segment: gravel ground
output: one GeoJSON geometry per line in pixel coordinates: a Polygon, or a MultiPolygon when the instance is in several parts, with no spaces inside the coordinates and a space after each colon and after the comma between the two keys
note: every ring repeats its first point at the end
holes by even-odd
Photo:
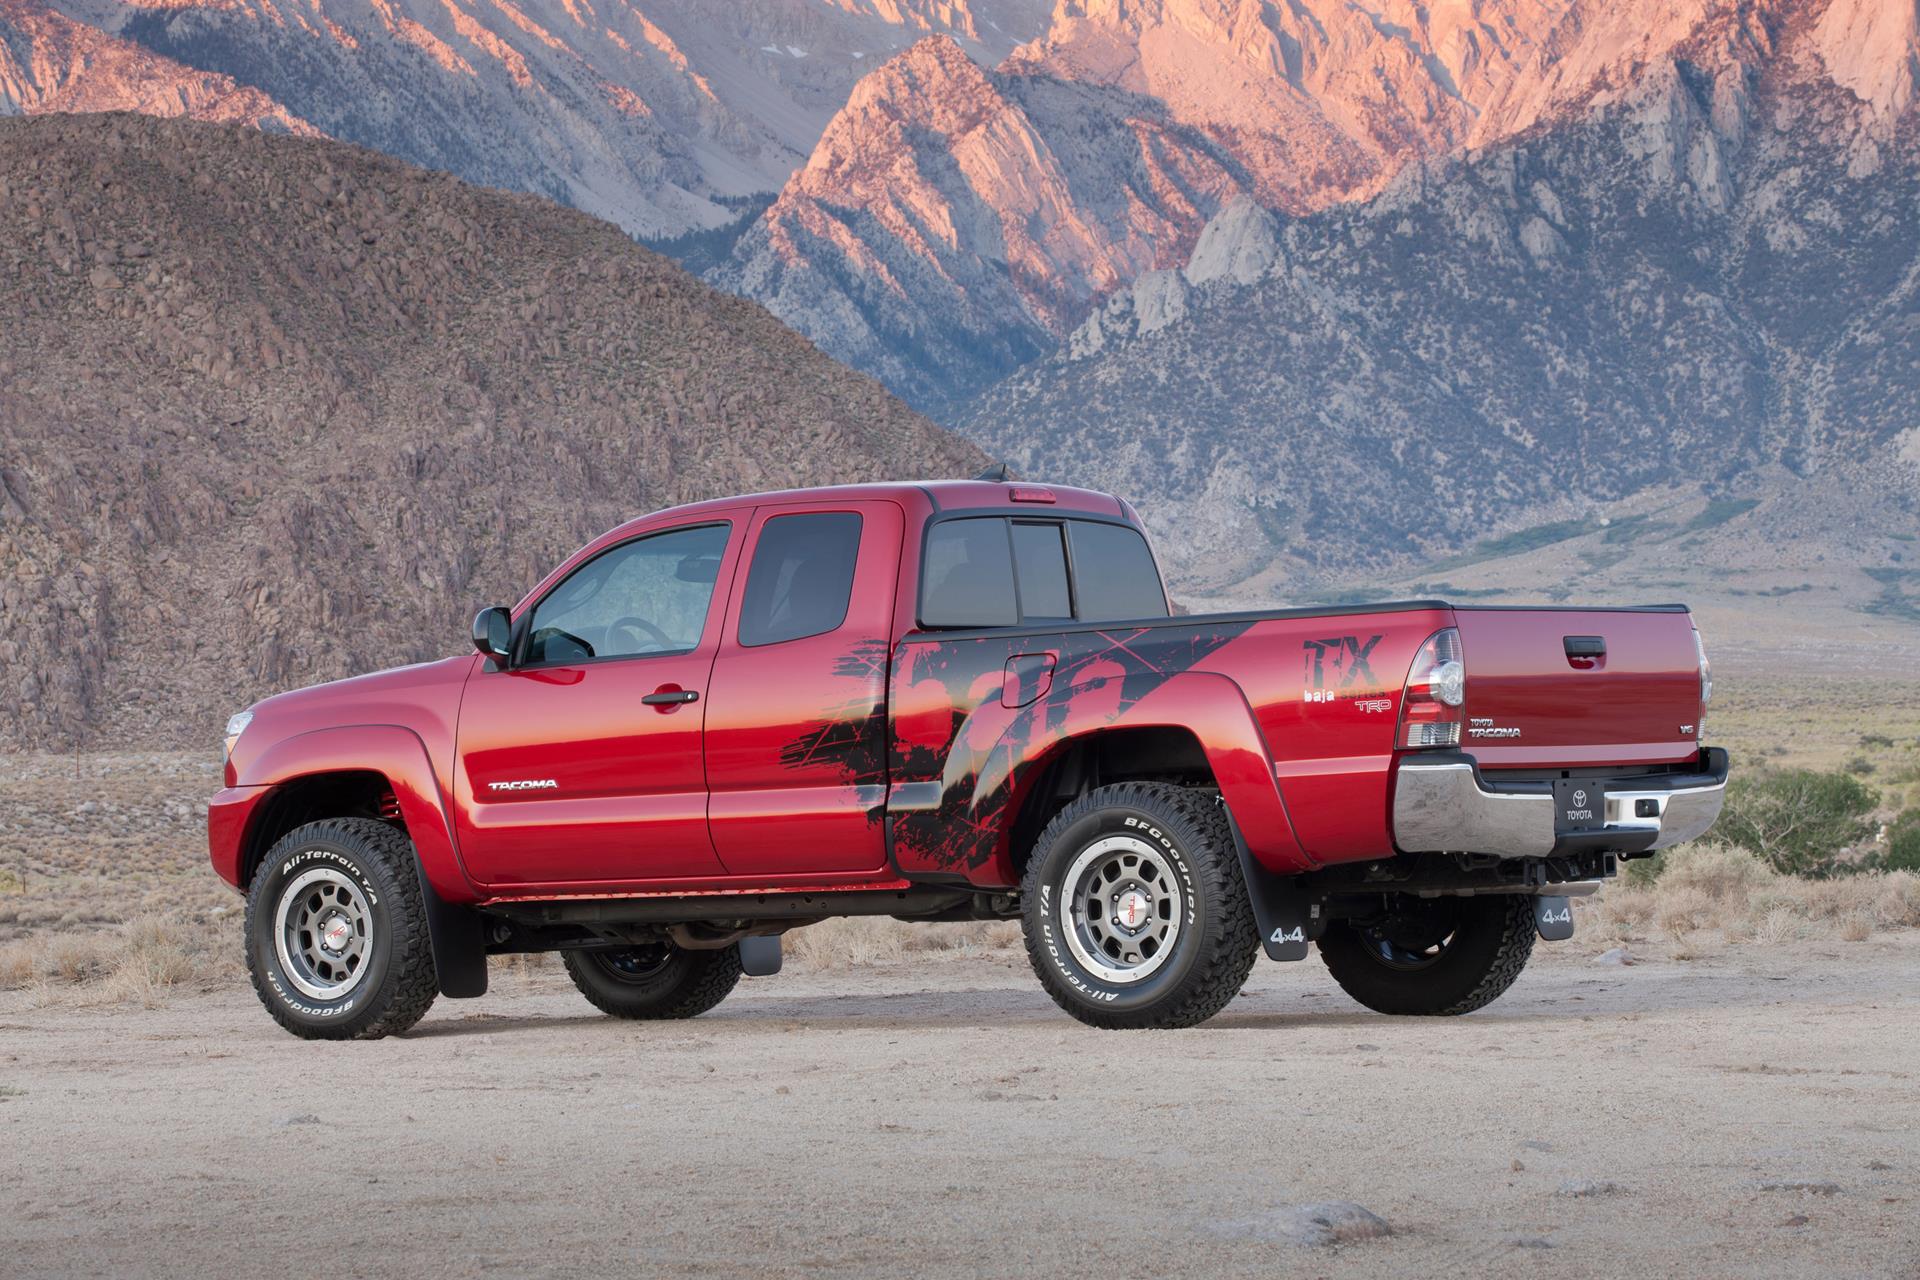
{"type": "Polygon", "coordinates": [[[1171,1274],[1920,1275],[1920,936],[1908,931],[1856,945],[1742,946],[1697,961],[1602,965],[1571,949],[1544,956],[1495,1007],[1461,1020],[1388,1020],[1350,1004],[1317,963],[1259,966],[1243,1000],[1195,1032],[1110,1034],[1084,1029],[1053,1009],[1018,956],[955,958],[749,981],[715,1013],[685,1024],[624,1024],[595,1016],[554,970],[507,973],[481,1002],[442,1002],[412,1035],[369,1045],[304,1044],[279,1032],[244,989],[180,996],[158,1009],[78,1007],[19,992],[0,1000],[0,1274],[284,1274],[448,1276],[542,1274],[1171,1274]]]}

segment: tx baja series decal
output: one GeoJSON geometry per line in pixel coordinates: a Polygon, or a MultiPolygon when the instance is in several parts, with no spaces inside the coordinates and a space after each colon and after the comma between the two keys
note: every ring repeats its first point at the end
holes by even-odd
{"type": "Polygon", "coordinates": [[[1251,627],[1250,622],[1124,628],[1014,637],[985,636],[952,641],[902,644],[894,673],[892,778],[896,783],[939,779],[942,799],[936,809],[894,813],[894,855],[901,870],[971,871],[988,864],[1009,836],[1001,817],[1024,783],[1033,746],[1113,723],[1173,676],[1190,670],[1251,627]],[[1058,653],[1050,688],[1029,705],[1013,709],[1002,705],[1007,660],[1042,649],[1058,653]]]}
{"type": "Polygon", "coordinates": [[[1348,688],[1362,683],[1371,686],[1378,682],[1369,664],[1370,655],[1384,637],[1376,633],[1363,642],[1356,636],[1344,636],[1322,639],[1311,639],[1303,642],[1303,686],[1308,691],[1348,688]]]}

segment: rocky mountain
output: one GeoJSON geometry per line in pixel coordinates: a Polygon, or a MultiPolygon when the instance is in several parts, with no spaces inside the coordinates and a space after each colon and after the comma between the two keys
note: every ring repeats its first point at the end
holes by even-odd
{"type": "MultiPolygon", "coordinates": [[[[1920,513],[1920,121],[1912,89],[1920,55],[1912,3],[1836,0],[1732,7],[1698,37],[1592,94],[1583,112],[1499,145],[1419,161],[1369,200],[1290,218],[1241,199],[1209,222],[1184,268],[1149,272],[1094,312],[1055,355],[1022,370],[966,408],[960,427],[1025,472],[1127,491],[1160,529],[1189,581],[1223,592],[1250,573],[1304,580],[1400,573],[1471,547],[1569,538],[1617,515],[1630,521],[1604,540],[1617,561],[1646,533],[1717,529],[1724,566],[1841,559],[1894,585],[1894,608],[1920,585],[1909,565],[1920,513]]],[[[1650,570],[1688,558],[1668,545],[1643,547],[1650,570]]]]}
{"type": "Polygon", "coordinates": [[[129,110],[248,124],[266,129],[311,134],[314,130],[267,94],[222,74],[193,69],[78,21],[36,0],[0,0],[0,114],[129,110]]]}
{"type": "MultiPolygon", "coordinates": [[[[1291,217],[1374,196],[1406,165],[1496,143],[1581,116],[1660,59],[1711,62],[1747,45],[1750,27],[1821,5],[1708,0],[1484,0],[1470,5],[1334,0],[1059,0],[1048,30],[989,72],[937,37],[924,41],[863,81],[760,223],[709,277],[758,299],[836,356],[876,373],[915,402],[939,408],[1056,345],[1102,299],[1145,272],[1181,265],[1207,221],[1238,195],[1291,217]]],[[[1841,0],[1838,42],[1855,49],[1891,39],[1905,0],[1841,0]]]]}
{"type": "Polygon", "coordinates": [[[82,0],[0,0],[0,114],[124,109],[320,132],[487,185],[543,194],[619,224],[637,235],[659,237],[725,224],[736,217],[741,198],[778,189],[801,163],[860,75],[921,35],[938,34],[986,61],[997,60],[1038,29],[1045,0],[743,0],[722,5],[695,0],[82,0]]]}
{"type": "Polygon", "coordinates": [[[515,598],[560,556],[595,532],[649,509],[713,494],[867,478],[972,474],[982,455],[909,411],[876,383],[833,362],[754,304],[712,290],[607,224],[530,196],[487,191],[337,142],[128,114],[0,120],[0,617],[0,750],[123,741],[213,743],[226,713],[275,688],[460,651],[474,609],[515,598]]]}

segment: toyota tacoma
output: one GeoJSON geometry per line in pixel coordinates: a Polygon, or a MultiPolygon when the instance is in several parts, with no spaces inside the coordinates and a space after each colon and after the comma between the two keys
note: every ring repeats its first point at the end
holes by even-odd
{"type": "Polygon", "coordinates": [[[1225,1007],[1262,951],[1289,961],[1316,947],[1335,980],[1360,1003],[1387,1014],[1458,1015],[1486,1005],[1513,983],[1537,940],[1571,934],[1570,902],[1636,857],[1702,834],[1719,814],[1729,761],[1701,740],[1711,672],[1687,608],[1489,608],[1430,600],[1188,616],[1173,613],[1137,513],[1122,499],[1072,488],[981,480],[800,490],[697,503],[632,520],[577,550],[514,606],[480,611],[469,654],[270,696],[227,724],[225,784],[208,809],[213,867],[245,896],[245,957],[260,999],[286,1029],[305,1038],[370,1038],[406,1030],[441,996],[481,995],[490,955],[554,950],[587,1000],[618,1018],[680,1018],[711,1010],[745,974],[777,972],[783,932],[837,916],[878,915],[919,922],[1019,918],[1040,984],[1073,1017],[1102,1028],[1189,1027],[1225,1007]]]}

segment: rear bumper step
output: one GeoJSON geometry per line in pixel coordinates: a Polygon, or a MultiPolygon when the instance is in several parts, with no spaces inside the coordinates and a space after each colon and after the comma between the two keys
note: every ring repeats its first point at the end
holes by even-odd
{"type": "Polygon", "coordinates": [[[1535,857],[1584,852],[1646,853],[1698,837],[1712,825],[1722,808],[1729,758],[1723,749],[1707,748],[1693,770],[1637,776],[1612,777],[1580,771],[1605,791],[1604,826],[1557,832],[1555,801],[1549,781],[1491,781],[1472,756],[1456,752],[1426,753],[1400,761],[1393,800],[1394,844],[1403,852],[1489,853],[1507,857],[1535,857]]]}

